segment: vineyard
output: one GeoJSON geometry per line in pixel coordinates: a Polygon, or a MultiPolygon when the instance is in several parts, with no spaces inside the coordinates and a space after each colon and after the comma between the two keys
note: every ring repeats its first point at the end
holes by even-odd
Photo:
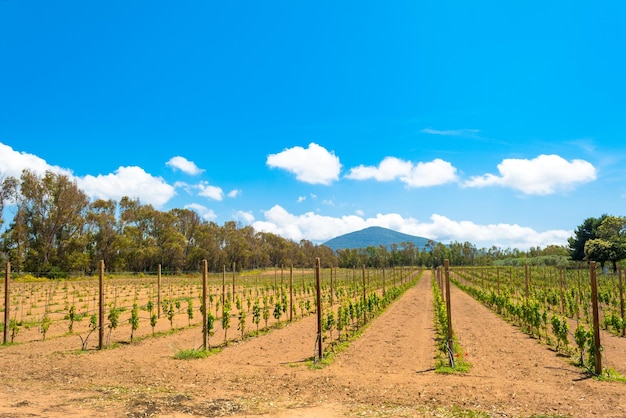
{"type": "Polygon", "coordinates": [[[1,290],[9,300],[8,311],[4,310],[8,325],[4,334],[9,343],[28,342],[64,336],[75,336],[80,349],[106,348],[120,343],[194,327],[203,330],[203,302],[207,308],[206,330],[213,345],[228,345],[229,340],[241,340],[285,323],[310,315],[318,310],[316,274],[320,285],[319,311],[324,313],[321,326],[322,338],[328,344],[335,344],[366,323],[368,318],[387,305],[406,287],[412,269],[307,269],[294,272],[293,268],[239,273],[234,271],[227,272],[225,266],[222,272],[206,275],[206,283],[201,275],[182,277],[164,276],[159,273],[152,277],[144,276],[131,278],[105,277],[80,280],[37,280],[27,277],[13,281],[6,293],[6,282],[1,290]],[[100,329],[105,337],[104,342],[98,339],[100,329]],[[206,301],[202,301],[206,285],[206,301]]]}
{"type": "Polygon", "coordinates": [[[576,355],[578,365],[598,375],[602,374],[601,358],[604,354],[612,360],[621,375],[626,374],[626,359],[621,352],[610,352],[601,342],[609,336],[626,337],[626,330],[623,279],[621,270],[614,274],[603,274],[598,277],[592,262],[592,271],[567,269],[543,268],[471,268],[455,269],[453,282],[460,288],[504,318],[522,329],[527,334],[566,356],[576,355]],[[603,339],[601,333],[607,334],[603,339]]]}
{"type": "Polygon", "coordinates": [[[2,388],[0,392],[0,416],[234,416],[314,417],[319,416],[470,416],[488,417],[572,416],[625,417],[626,340],[624,336],[622,275],[598,272],[595,298],[588,271],[550,268],[456,267],[425,270],[418,268],[372,269],[304,269],[280,268],[239,272],[225,268],[219,273],[172,276],[157,274],[126,277],[110,275],[74,280],[40,281],[14,275],[9,283],[9,343],[0,348],[2,388]],[[442,351],[447,329],[440,327],[448,318],[457,358],[463,358],[468,368],[441,372],[448,358],[442,351]],[[603,368],[599,377],[593,369],[594,298],[598,301],[598,318],[603,368]],[[179,354],[201,351],[204,331],[209,334],[210,355],[184,361],[179,354]],[[99,347],[100,311],[104,333],[103,347],[99,347]],[[206,294],[206,317],[203,311],[202,294],[206,294]],[[448,276],[451,286],[447,288],[443,277],[448,276]],[[446,303],[452,314],[446,318],[446,303]]]}

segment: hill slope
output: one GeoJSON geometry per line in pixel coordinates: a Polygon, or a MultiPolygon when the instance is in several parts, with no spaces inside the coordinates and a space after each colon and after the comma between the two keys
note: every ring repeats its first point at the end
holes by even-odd
{"type": "Polygon", "coordinates": [[[381,245],[388,248],[393,244],[400,244],[404,242],[412,242],[418,248],[423,248],[429,240],[423,237],[414,236],[402,233],[389,229],[381,227],[369,227],[362,230],[353,232],[336,237],[328,241],[323,244],[334,250],[345,249],[350,249],[365,248],[371,246],[377,247],[381,245]]]}

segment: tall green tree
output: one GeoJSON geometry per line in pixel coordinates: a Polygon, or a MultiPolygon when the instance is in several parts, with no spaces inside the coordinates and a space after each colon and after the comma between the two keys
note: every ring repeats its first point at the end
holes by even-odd
{"type": "Polygon", "coordinates": [[[613,245],[609,241],[602,239],[597,238],[595,239],[591,239],[586,241],[585,245],[585,249],[586,259],[590,261],[594,261],[599,263],[602,269],[603,269],[606,263],[612,259],[616,258],[616,256],[613,245]]]}
{"type": "Polygon", "coordinates": [[[179,234],[181,234],[183,241],[183,254],[182,254],[184,261],[183,270],[191,270],[197,268],[199,262],[201,262],[202,258],[194,259],[193,253],[196,247],[197,233],[202,221],[197,212],[187,209],[176,209],[171,209],[170,213],[174,216],[174,227],[179,234]]]}
{"type": "Polygon", "coordinates": [[[120,250],[125,260],[126,269],[133,271],[141,271],[156,270],[159,252],[156,241],[154,224],[156,212],[152,205],[144,205],[140,203],[138,199],[132,199],[127,197],[123,197],[120,202],[120,219],[121,233],[120,250]]]}
{"type": "Polygon", "coordinates": [[[4,218],[3,215],[5,207],[12,202],[16,201],[18,190],[18,181],[13,177],[8,177],[0,176],[0,230],[4,222],[4,218]]]}
{"type": "Polygon", "coordinates": [[[177,227],[175,214],[171,212],[163,212],[155,211],[153,223],[154,228],[153,231],[155,242],[157,259],[157,263],[167,267],[168,271],[175,272],[181,272],[185,264],[185,254],[187,243],[185,236],[177,227]]]}
{"type": "Polygon", "coordinates": [[[600,240],[604,241],[602,246],[608,249],[608,257],[606,261],[611,262],[614,273],[617,273],[617,262],[625,258],[626,258],[626,217],[616,216],[606,216],[600,224],[597,230],[597,234],[599,238],[595,241],[600,240]]]}
{"type": "Polygon", "coordinates": [[[92,270],[96,269],[99,261],[103,260],[107,269],[112,270],[119,268],[117,254],[120,248],[119,229],[118,221],[116,216],[117,204],[114,200],[105,200],[99,199],[91,203],[87,218],[89,228],[90,244],[92,258],[91,263],[92,270]]]}
{"type": "Polygon", "coordinates": [[[41,177],[29,170],[24,170],[21,177],[19,207],[22,212],[23,220],[26,229],[28,246],[26,261],[26,269],[37,272],[48,272],[53,266],[63,270],[82,268],[83,261],[79,261],[76,266],[75,252],[85,248],[85,220],[88,204],[88,197],[67,176],[49,171],[41,177]]]}
{"type": "Polygon", "coordinates": [[[568,239],[570,256],[572,260],[579,261],[584,261],[586,256],[585,249],[585,245],[587,241],[598,238],[598,228],[604,219],[609,215],[604,214],[597,218],[591,217],[584,220],[582,224],[578,226],[574,233],[574,235],[568,239]]]}

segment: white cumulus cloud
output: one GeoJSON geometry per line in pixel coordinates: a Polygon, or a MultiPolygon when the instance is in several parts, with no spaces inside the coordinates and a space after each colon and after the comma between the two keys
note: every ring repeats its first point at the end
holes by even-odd
{"type": "Polygon", "coordinates": [[[146,172],[142,168],[134,166],[126,167],[119,167],[115,172],[104,175],[88,175],[81,177],[74,176],[71,170],[48,164],[45,160],[35,155],[16,151],[10,146],[0,143],[0,176],[10,176],[19,179],[23,170],[28,169],[39,175],[44,175],[47,170],[63,175],[76,182],[77,186],[91,199],[110,199],[119,200],[123,197],[138,198],[143,204],[150,204],[157,208],[161,207],[176,195],[175,188],[167,183],[163,178],[153,176],[146,172]]]}
{"type": "Polygon", "coordinates": [[[339,178],[341,167],[339,159],[335,154],[314,143],[310,143],[307,149],[298,146],[288,149],[276,154],[271,154],[267,157],[266,164],[270,167],[283,169],[296,175],[297,180],[307,183],[328,185],[339,178]]]}
{"type": "Polygon", "coordinates": [[[378,181],[392,181],[400,177],[409,177],[414,164],[409,161],[405,161],[395,157],[385,157],[377,167],[373,166],[367,166],[361,165],[350,169],[349,173],[345,177],[356,180],[361,180],[374,179],[378,181]]]}
{"type": "Polygon", "coordinates": [[[503,186],[518,190],[526,194],[535,195],[545,195],[552,194],[558,191],[570,190],[576,185],[594,181],[597,176],[596,168],[589,162],[578,159],[568,161],[557,155],[540,155],[533,159],[504,159],[497,167],[500,175],[489,174],[473,177],[464,183],[465,187],[503,186]]]}
{"type": "Polygon", "coordinates": [[[458,180],[456,168],[450,163],[439,159],[432,160],[434,161],[423,163],[421,162],[414,166],[408,176],[402,176],[400,179],[410,187],[426,187],[440,185],[456,181],[458,180]]]}
{"type": "Polygon", "coordinates": [[[208,182],[199,182],[195,187],[199,190],[198,195],[203,197],[207,197],[218,201],[222,201],[224,197],[224,191],[219,187],[210,185],[208,182]]]}
{"type": "Polygon", "coordinates": [[[379,181],[392,181],[397,179],[405,183],[407,187],[412,188],[435,186],[458,181],[457,170],[451,163],[440,159],[436,159],[430,162],[418,162],[417,164],[394,157],[385,157],[377,167],[360,165],[351,169],[345,177],[354,180],[362,180],[373,179],[379,181]]]}
{"type": "Polygon", "coordinates": [[[24,152],[20,152],[16,151],[10,146],[0,143],[0,176],[11,177],[19,179],[23,170],[27,169],[38,175],[44,175],[47,170],[55,173],[65,175],[73,179],[72,171],[48,164],[45,160],[35,155],[24,152]]]}
{"type": "Polygon", "coordinates": [[[119,200],[123,197],[137,198],[144,204],[150,204],[158,208],[162,207],[166,203],[176,194],[174,187],[167,183],[162,178],[153,176],[146,172],[141,167],[132,166],[128,167],[120,167],[113,173],[105,175],[87,175],[82,178],[76,178],[77,184],[86,194],[92,198],[110,199],[119,200]]]}
{"type": "Polygon", "coordinates": [[[200,174],[205,171],[199,168],[194,162],[190,161],[185,158],[181,156],[175,156],[169,160],[166,164],[168,166],[175,170],[179,170],[187,174],[192,175],[196,175],[200,174]]]}

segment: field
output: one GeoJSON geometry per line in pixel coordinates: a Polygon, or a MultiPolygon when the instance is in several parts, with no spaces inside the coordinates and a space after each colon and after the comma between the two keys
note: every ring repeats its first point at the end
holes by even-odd
{"type": "MultiPolygon", "coordinates": [[[[368,295],[381,295],[404,282],[411,285],[398,299],[361,323],[349,321],[343,333],[356,332],[352,341],[332,344],[339,339],[336,326],[324,342],[328,350],[336,352],[322,368],[310,367],[316,348],[317,315],[301,311],[299,301],[314,300],[309,272],[293,272],[295,314],[290,322],[284,312],[281,317],[268,319],[267,329],[256,336],[254,323],[247,322],[245,339],[238,335],[236,305],[232,309],[233,324],[226,338],[219,319],[210,341],[219,351],[205,358],[182,360],[174,357],[182,351],[202,347],[202,330],[197,321],[198,311],[191,320],[186,313],[188,299],[197,310],[197,277],[184,286],[180,280],[162,284],[162,300],[181,303],[171,324],[163,311],[153,338],[146,303],[155,298],[154,279],[149,286],[136,279],[117,283],[108,279],[107,306],[123,306],[118,328],[112,330],[107,349],[96,350],[94,336],[82,351],[82,342],[89,328],[89,315],[85,315],[70,335],[65,302],[91,314],[94,310],[94,290],[82,285],[65,289],[58,288],[55,295],[35,284],[16,284],[11,297],[26,299],[27,291],[18,291],[18,285],[34,287],[23,310],[22,326],[11,345],[0,347],[0,416],[15,417],[38,416],[125,416],[129,417],[246,416],[305,417],[371,416],[375,417],[464,416],[525,417],[529,416],[626,417],[626,384],[616,379],[603,380],[592,377],[563,348],[558,350],[519,324],[512,323],[459,289],[463,285],[489,288],[489,275],[458,272],[459,285],[451,288],[452,323],[456,340],[471,368],[465,373],[438,373],[440,355],[434,318],[432,271],[366,272],[357,271],[336,273],[333,284],[326,275],[324,313],[348,301],[359,302],[365,282],[368,295]],[[41,318],[41,301],[57,314],[44,341],[39,324],[26,329],[28,308],[32,316],[41,318]],[[141,321],[131,344],[130,306],[137,301],[141,321]]],[[[238,276],[231,299],[237,294],[279,300],[288,280],[288,272],[272,272],[250,279],[247,286],[238,276]]],[[[626,375],[626,339],[602,329],[603,364],[618,374],[626,375]]],[[[212,309],[231,284],[229,275],[213,278],[210,287],[214,296],[212,309]]],[[[241,297],[243,310],[247,309],[245,298],[241,297]]]]}

